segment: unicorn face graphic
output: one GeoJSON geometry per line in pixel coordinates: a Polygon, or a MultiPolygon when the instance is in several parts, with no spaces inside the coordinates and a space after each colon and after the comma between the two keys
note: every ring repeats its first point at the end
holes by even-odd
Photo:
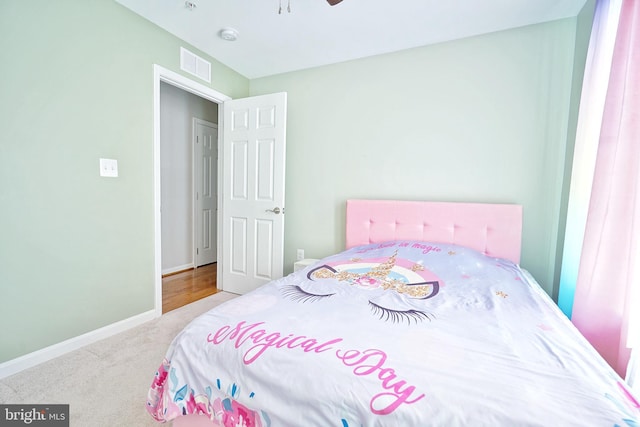
{"type": "MultiPolygon", "coordinates": [[[[396,323],[401,322],[411,323],[431,318],[426,312],[412,308],[406,303],[415,300],[426,300],[434,297],[438,294],[442,281],[430,271],[421,264],[397,257],[397,251],[390,257],[364,259],[356,258],[331,262],[315,268],[308,272],[307,277],[310,281],[318,283],[337,283],[357,288],[359,294],[365,291],[369,305],[373,313],[380,319],[396,323]]],[[[320,293],[305,289],[299,285],[293,285],[286,288],[284,294],[291,299],[303,302],[313,302],[336,295],[335,292],[320,293]]],[[[328,289],[324,285],[321,289],[328,289]]]]}

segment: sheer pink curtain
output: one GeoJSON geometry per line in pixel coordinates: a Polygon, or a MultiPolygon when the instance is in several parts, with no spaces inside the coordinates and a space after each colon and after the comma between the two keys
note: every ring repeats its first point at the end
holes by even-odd
{"type": "Polygon", "coordinates": [[[632,311],[640,309],[632,304],[633,287],[640,287],[640,263],[638,243],[640,236],[640,0],[623,0],[599,141],[596,165],[573,308],[572,321],[577,327],[619,374],[624,377],[630,353],[627,341],[632,311]]]}

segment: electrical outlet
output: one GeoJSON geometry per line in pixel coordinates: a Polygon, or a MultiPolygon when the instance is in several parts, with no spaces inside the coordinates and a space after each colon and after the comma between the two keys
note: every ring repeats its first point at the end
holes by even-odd
{"type": "Polygon", "coordinates": [[[304,249],[297,249],[296,260],[299,261],[304,259],[305,257],[304,253],[304,249]]]}
{"type": "Polygon", "coordinates": [[[111,159],[99,158],[100,168],[100,176],[105,177],[118,177],[118,165],[117,160],[111,159]]]}

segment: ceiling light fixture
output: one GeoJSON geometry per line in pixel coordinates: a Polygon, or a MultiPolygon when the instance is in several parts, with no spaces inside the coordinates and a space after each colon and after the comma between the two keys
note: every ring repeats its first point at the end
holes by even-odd
{"type": "Polygon", "coordinates": [[[232,28],[227,27],[220,30],[219,35],[223,40],[228,41],[233,41],[237,40],[238,36],[238,31],[232,28]]]}
{"type": "Polygon", "coordinates": [[[192,11],[193,11],[193,9],[197,7],[197,6],[198,5],[193,2],[187,0],[186,2],[185,0],[185,7],[192,11]]]}

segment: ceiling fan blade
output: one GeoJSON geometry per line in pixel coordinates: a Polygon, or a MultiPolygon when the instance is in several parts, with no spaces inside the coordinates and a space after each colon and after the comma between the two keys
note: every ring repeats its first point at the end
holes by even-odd
{"type": "Polygon", "coordinates": [[[327,0],[328,3],[332,6],[334,6],[341,2],[343,0],[327,0]]]}

